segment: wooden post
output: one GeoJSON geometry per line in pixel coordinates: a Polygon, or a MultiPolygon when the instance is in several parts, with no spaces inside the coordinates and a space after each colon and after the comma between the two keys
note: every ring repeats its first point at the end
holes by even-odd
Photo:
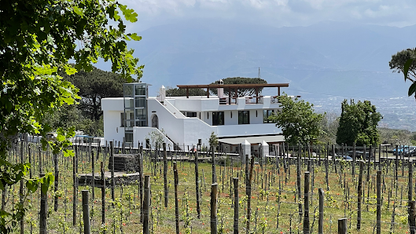
{"type": "MultiPolygon", "coordinates": [[[[111,169],[111,194],[112,200],[114,203],[115,199],[115,187],[114,170],[114,146],[113,141],[110,141],[110,151],[111,169]]],[[[114,205],[113,206],[114,208],[114,205]]]]}
{"type": "Polygon", "coordinates": [[[145,176],[144,190],[144,194],[143,205],[142,204],[143,210],[143,234],[148,234],[150,233],[149,228],[149,223],[150,205],[150,176],[146,175],[148,176],[145,176]]]}
{"type": "Polygon", "coordinates": [[[91,158],[92,166],[91,164],[92,174],[92,193],[91,197],[92,195],[92,200],[96,199],[95,198],[95,161],[94,152],[95,151],[91,150],[91,146],[90,148],[91,152],[91,158]]]}
{"type": "Polygon", "coordinates": [[[376,232],[377,234],[381,234],[381,171],[379,171],[381,170],[377,171],[377,217],[376,232]]]}
{"type": "Polygon", "coordinates": [[[408,174],[408,201],[412,201],[413,200],[412,196],[413,192],[412,190],[413,178],[413,164],[410,160],[408,167],[409,165],[408,174]]]}
{"type": "MultiPolygon", "coordinates": [[[[47,193],[41,189],[41,197],[40,208],[40,212],[39,216],[40,222],[39,226],[40,228],[40,234],[47,234],[47,214],[48,210],[47,203],[47,193]]],[[[41,178],[45,176],[45,174],[41,173],[40,176],[41,178]]]]}
{"type": "Polygon", "coordinates": [[[319,188],[318,192],[319,194],[319,213],[318,230],[318,234],[323,234],[323,228],[324,210],[324,192],[322,188],[319,188]]]}
{"type": "Polygon", "coordinates": [[[211,226],[210,224],[211,230],[211,234],[217,234],[217,189],[218,185],[217,183],[213,183],[211,187],[211,213],[210,220],[211,226]]]}
{"type": "Polygon", "coordinates": [[[212,162],[212,183],[216,183],[217,181],[216,173],[215,162],[215,157],[214,148],[215,147],[211,146],[212,162]]]}
{"type": "Polygon", "coordinates": [[[102,207],[102,223],[104,226],[105,222],[105,207],[105,197],[106,193],[105,191],[106,187],[106,183],[104,171],[104,164],[102,161],[100,164],[101,177],[102,183],[101,193],[102,207]]]}
{"type": "Polygon", "coordinates": [[[238,189],[238,178],[233,178],[234,190],[234,223],[233,227],[234,231],[234,234],[238,234],[239,233],[238,229],[239,213],[239,206],[238,189]]]}
{"type": "MultiPolygon", "coordinates": [[[[20,183],[19,189],[20,203],[21,207],[23,207],[24,203],[24,190],[23,192],[24,186],[24,180],[22,179],[21,178],[20,183]]],[[[20,148],[20,163],[23,164],[24,164],[24,154],[23,150],[24,148],[23,141],[21,141],[20,148]]],[[[24,234],[24,215],[20,221],[20,233],[23,234],[24,234]]]]}
{"type": "Polygon", "coordinates": [[[329,191],[329,167],[328,169],[329,165],[328,166],[329,162],[329,143],[327,143],[326,153],[325,168],[326,173],[325,176],[327,188],[326,187],[327,191],[329,191]]]}
{"type": "Polygon", "coordinates": [[[362,188],[363,174],[363,170],[364,164],[361,160],[360,163],[360,167],[359,176],[357,194],[358,192],[357,205],[357,230],[360,230],[361,226],[361,211],[362,195],[363,193],[362,188]]]}
{"type": "Polygon", "coordinates": [[[395,164],[395,178],[397,182],[398,179],[398,158],[399,154],[398,149],[398,145],[396,145],[396,149],[395,153],[396,151],[395,164]]]}
{"type": "Polygon", "coordinates": [[[166,144],[167,143],[163,142],[163,159],[164,165],[163,163],[164,183],[164,203],[166,209],[168,206],[168,179],[167,181],[168,166],[167,157],[166,144]]]}
{"type": "Polygon", "coordinates": [[[173,165],[174,175],[174,187],[175,205],[175,220],[176,234],[179,234],[179,212],[178,195],[178,176],[177,165],[175,161],[173,165]]]}
{"type": "Polygon", "coordinates": [[[83,190],[82,193],[82,206],[83,212],[84,230],[84,234],[90,234],[90,224],[89,209],[88,192],[88,190],[83,190]]]}
{"type": "Polygon", "coordinates": [[[299,145],[298,153],[297,158],[297,190],[298,204],[299,220],[300,222],[302,217],[302,213],[301,194],[301,162],[300,164],[301,156],[301,145],[299,145]]]}
{"type": "Polygon", "coordinates": [[[199,220],[201,215],[200,200],[199,181],[199,177],[198,162],[198,151],[196,151],[195,154],[195,180],[196,198],[196,203],[197,213],[197,217],[199,220]]]}
{"type": "Polygon", "coordinates": [[[409,224],[410,234],[414,234],[416,233],[416,229],[415,224],[416,226],[415,219],[415,214],[416,210],[415,201],[409,201],[409,216],[408,214],[409,220],[409,224]]]}
{"type": "Polygon", "coordinates": [[[310,175],[309,171],[306,171],[304,174],[305,177],[304,182],[304,209],[303,214],[304,212],[303,227],[303,232],[304,234],[308,234],[310,233],[309,212],[309,189],[310,179],[310,175]]]}
{"type": "Polygon", "coordinates": [[[59,177],[58,160],[58,156],[57,154],[53,154],[54,168],[55,168],[54,171],[55,172],[54,174],[55,178],[54,183],[54,190],[55,194],[54,199],[54,211],[56,212],[58,209],[58,200],[59,198],[57,194],[59,182],[59,177]]]}
{"type": "Polygon", "coordinates": [[[355,172],[356,156],[356,144],[357,143],[353,142],[353,157],[352,172],[352,176],[355,176],[355,172]]]}
{"type": "Polygon", "coordinates": [[[143,178],[144,180],[143,173],[143,145],[140,146],[139,157],[139,187],[138,185],[139,192],[140,210],[140,222],[143,222],[143,178]]]}
{"type": "MultiPolygon", "coordinates": [[[[415,224],[415,201],[413,201],[412,194],[413,172],[413,167],[412,163],[409,163],[409,176],[408,181],[409,179],[408,186],[408,211],[409,215],[408,216],[408,220],[410,228],[410,232],[411,234],[415,234],[415,229],[416,231],[415,224]]],[[[396,149],[396,154],[398,153],[396,149]]]]}
{"type": "Polygon", "coordinates": [[[73,226],[76,226],[77,218],[77,197],[78,193],[77,188],[77,178],[76,173],[78,153],[78,147],[79,146],[75,145],[75,155],[73,158],[73,196],[73,226]]]}
{"type": "Polygon", "coordinates": [[[338,219],[338,234],[347,234],[347,219],[345,218],[340,218],[342,219],[338,219]]]}
{"type": "Polygon", "coordinates": [[[253,176],[254,161],[254,157],[251,157],[250,169],[249,178],[247,184],[247,215],[246,232],[247,234],[250,233],[250,228],[251,210],[251,184],[253,176]]]}

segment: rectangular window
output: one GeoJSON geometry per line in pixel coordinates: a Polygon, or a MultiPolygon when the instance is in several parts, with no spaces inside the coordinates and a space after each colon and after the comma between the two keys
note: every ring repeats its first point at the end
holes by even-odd
{"type": "Polygon", "coordinates": [[[145,107],[146,105],[146,98],[144,97],[136,97],[135,100],[135,107],[145,107]]]}
{"type": "Polygon", "coordinates": [[[132,143],[133,141],[133,133],[125,133],[125,141],[128,142],[132,143]]]}
{"type": "Polygon", "coordinates": [[[263,110],[263,123],[271,123],[273,122],[268,119],[268,118],[273,115],[274,111],[275,110],[263,110]]]}
{"type": "Polygon", "coordinates": [[[146,92],[145,85],[136,85],[135,88],[135,95],[146,95],[146,92]]]}
{"type": "Polygon", "coordinates": [[[238,124],[250,124],[250,111],[239,111],[238,114],[238,124]]]}
{"type": "Polygon", "coordinates": [[[124,117],[124,113],[119,113],[122,114],[120,116],[121,120],[120,118],[121,121],[121,125],[119,126],[124,127],[124,121],[125,121],[124,117]]]}
{"type": "Polygon", "coordinates": [[[146,119],[146,109],[136,109],[136,119],[146,119]]]}
{"type": "Polygon", "coordinates": [[[212,125],[224,125],[224,112],[212,112],[212,125]]]}

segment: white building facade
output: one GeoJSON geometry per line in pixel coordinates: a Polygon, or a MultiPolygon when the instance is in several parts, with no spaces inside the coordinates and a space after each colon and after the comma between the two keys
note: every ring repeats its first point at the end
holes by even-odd
{"type": "MultiPolygon", "coordinates": [[[[159,97],[147,97],[147,90],[148,84],[142,83],[125,84],[124,97],[116,98],[102,98],[102,107],[104,118],[104,137],[106,141],[113,141],[126,142],[134,147],[140,144],[154,144],[161,141],[166,142],[171,148],[175,145],[184,150],[195,146],[199,143],[208,146],[210,137],[213,132],[228,152],[238,152],[240,144],[247,140],[253,145],[265,142],[269,144],[276,144],[284,141],[281,130],[266,118],[279,110],[280,105],[277,101],[277,96],[259,96],[257,92],[255,96],[249,96],[243,97],[233,96],[230,90],[228,96],[223,96],[224,88],[218,88],[218,96],[210,96],[207,90],[207,96],[195,96],[165,97],[163,87],[159,97]]],[[[279,87],[279,96],[281,87],[288,87],[286,86],[268,86],[272,87],[279,87]]],[[[207,89],[213,87],[206,85],[207,89]]],[[[224,85],[227,88],[233,87],[224,85]]]]}

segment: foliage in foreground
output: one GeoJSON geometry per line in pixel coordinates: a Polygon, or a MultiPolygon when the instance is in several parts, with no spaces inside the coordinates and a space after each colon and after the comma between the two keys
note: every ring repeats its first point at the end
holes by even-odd
{"type": "MultiPolygon", "coordinates": [[[[0,41],[0,75],[1,79],[0,90],[0,184],[1,188],[15,184],[22,180],[31,181],[26,178],[27,171],[30,165],[21,163],[11,163],[7,156],[7,152],[16,136],[20,133],[27,133],[33,135],[40,134],[44,140],[47,132],[51,130],[50,126],[43,124],[42,120],[65,104],[69,105],[74,104],[78,97],[76,88],[69,82],[62,79],[58,72],[64,72],[68,75],[74,74],[78,70],[92,71],[92,63],[101,58],[112,61],[112,71],[121,73],[125,77],[131,80],[135,76],[141,77],[142,67],[137,65],[139,60],[133,57],[133,50],[128,50],[126,41],[142,39],[136,34],[126,34],[126,27],[120,15],[121,11],[126,20],[132,22],[137,21],[137,14],[126,6],[112,0],[99,1],[95,0],[74,1],[54,0],[33,0],[4,3],[0,5],[0,30],[2,37],[0,41]],[[75,62],[75,68],[68,65],[69,59],[75,62]]],[[[1,210],[0,223],[0,228],[3,234],[9,232],[12,225],[23,217],[25,209],[21,203],[9,211],[1,210]]],[[[59,129],[56,143],[43,141],[45,147],[48,143],[53,148],[55,154],[70,144],[65,138],[72,136],[59,129]]],[[[34,185],[43,181],[45,179],[36,179],[34,185]]],[[[26,192],[32,192],[37,188],[33,186],[26,192]]]]}

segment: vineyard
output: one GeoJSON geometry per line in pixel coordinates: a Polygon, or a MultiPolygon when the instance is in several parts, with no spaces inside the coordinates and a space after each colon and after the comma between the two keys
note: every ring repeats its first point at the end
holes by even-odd
{"type": "Polygon", "coordinates": [[[9,153],[10,161],[31,163],[30,173],[25,177],[29,179],[47,173],[55,174],[55,179],[46,194],[40,189],[24,198],[19,184],[6,188],[2,193],[2,209],[9,210],[22,203],[27,209],[24,221],[14,227],[14,233],[89,233],[148,233],[342,233],[414,233],[416,208],[413,199],[414,189],[413,162],[406,157],[393,155],[390,148],[369,148],[359,150],[370,153],[368,158],[353,157],[353,161],[338,160],[330,156],[337,152],[359,151],[352,147],[289,147],[285,149],[284,156],[269,158],[265,160],[257,158],[242,160],[238,157],[222,154],[207,153],[199,156],[195,153],[177,151],[114,148],[111,143],[106,147],[94,147],[90,145],[74,145],[75,157],[64,157],[43,149],[37,144],[18,142],[9,153]],[[112,168],[114,157],[123,153],[131,156],[133,160],[132,171],[123,172],[123,176],[115,178],[112,168]],[[129,175],[137,171],[139,176],[129,181],[129,175]],[[86,174],[90,174],[90,179],[81,179],[86,174]]]}

